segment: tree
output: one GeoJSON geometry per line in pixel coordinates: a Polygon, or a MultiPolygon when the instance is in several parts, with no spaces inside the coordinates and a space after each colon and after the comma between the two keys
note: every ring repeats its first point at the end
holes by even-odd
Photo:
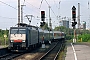
{"type": "Polygon", "coordinates": [[[7,42],[8,40],[8,36],[9,30],[5,29],[7,30],[0,30],[0,44],[4,44],[4,39],[5,41],[4,35],[7,35],[6,40],[7,42]]]}
{"type": "Polygon", "coordinates": [[[40,27],[46,30],[49,30],[48,23],[44,23],[46,24],[42,27],[40,27]]]}

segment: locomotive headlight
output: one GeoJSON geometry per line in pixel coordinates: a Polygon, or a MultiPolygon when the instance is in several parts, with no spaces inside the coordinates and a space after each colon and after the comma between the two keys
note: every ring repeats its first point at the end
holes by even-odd
{"type": "Polygon", "coordinates": [[[25,42],[25,40],[22,40],[22,42],[25,42]]]}
{"type": "Polygon", "coordinates": [[[13,42],[13,40],[10,41],[13,42]]]}

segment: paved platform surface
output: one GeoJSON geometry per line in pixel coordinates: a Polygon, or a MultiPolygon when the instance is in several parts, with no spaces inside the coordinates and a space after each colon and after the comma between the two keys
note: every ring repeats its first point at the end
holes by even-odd
{"type": "Polygon", "coordinates": [[[67,47],[67,51],[66,55],[65,60],[90,60],[90,46],[84,45],[80,44],[82,45],[78,44],[73,44],[75,45],[71,44],[68,44],[67,47]]]}
{"type": "Polygon", "coordinates": [[[73,51],[71,44],[67,44],[67,51],[66,55],[65,60],[74,60],[74,56],[73,51]]]}
{"type": "Polygon", "coordinates": [[[5,48],[8,46],[0,45],[0,49],[5,48]]]}

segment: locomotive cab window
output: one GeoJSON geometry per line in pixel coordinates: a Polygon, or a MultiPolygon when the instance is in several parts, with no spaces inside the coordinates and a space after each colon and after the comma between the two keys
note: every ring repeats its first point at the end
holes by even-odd
{"type": "Polygon", "coordinates": [[[11,29],[11,34],[25,34],[25,30],[27,29],[11,29]]]}

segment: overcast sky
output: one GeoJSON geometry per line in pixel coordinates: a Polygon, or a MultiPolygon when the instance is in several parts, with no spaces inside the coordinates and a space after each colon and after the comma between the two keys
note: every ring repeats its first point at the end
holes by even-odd
{"type": "MultiPolygon", "coordinates": [[[[48,11],[49,13],[48,3],[51,7],[50,14],[52,21],[52,26],[54,27],[59,25],[59,21],[61,21],[57,19],[58,14],[59,15],[62,17],[60,18],[67,17],[66,19],[70,18],[69,19],[70,22],[71,22],[72,18],[71,20],[72,15],[71,12],[72,6],[75,6],[78,11],[78,3],[80,3],[80,16],[81,14],[80,19],[81,23],[84,21],[86,21],[87,28],[90,28],[90,1],[88,0],[43,0],[42,4],[41,3],[42,0],[21,0],[21,5],[24,5],[22,4],[27,5],[22,8],[24,8],[23,12],[24,10],[24,16],[27,15],[33,15],[34,17],[32,18],[31,25],[38,26],[40,25],[40,11],[43,10],[45,11],[46,15],[46,22],[48,22],[48,18],[49,14],[48,11]],[[60,6],[60,10],[59,7],[59,5],[60,6]],[[60,5],[59,4],[60,1],[60,5]],[[38,19],[37,17],[38,15],[38,19]]],[[[11,26],[15,26],[18,22],[18,17],[17,13],[18,15],[18,9],[17,11],[18,7],[18,0],[0,0],[0,29],[4,29],[8,28],[8,30],[11,26]]],[[[22,17],[24,18],[24,23],[30,24],[29,23],[26,17],[22,17]]],[[[71,23],[70,23],[70,27],[71,27],[71,23]]],[[[77,15],[78,17],[78,14],[77,15]]]]}

